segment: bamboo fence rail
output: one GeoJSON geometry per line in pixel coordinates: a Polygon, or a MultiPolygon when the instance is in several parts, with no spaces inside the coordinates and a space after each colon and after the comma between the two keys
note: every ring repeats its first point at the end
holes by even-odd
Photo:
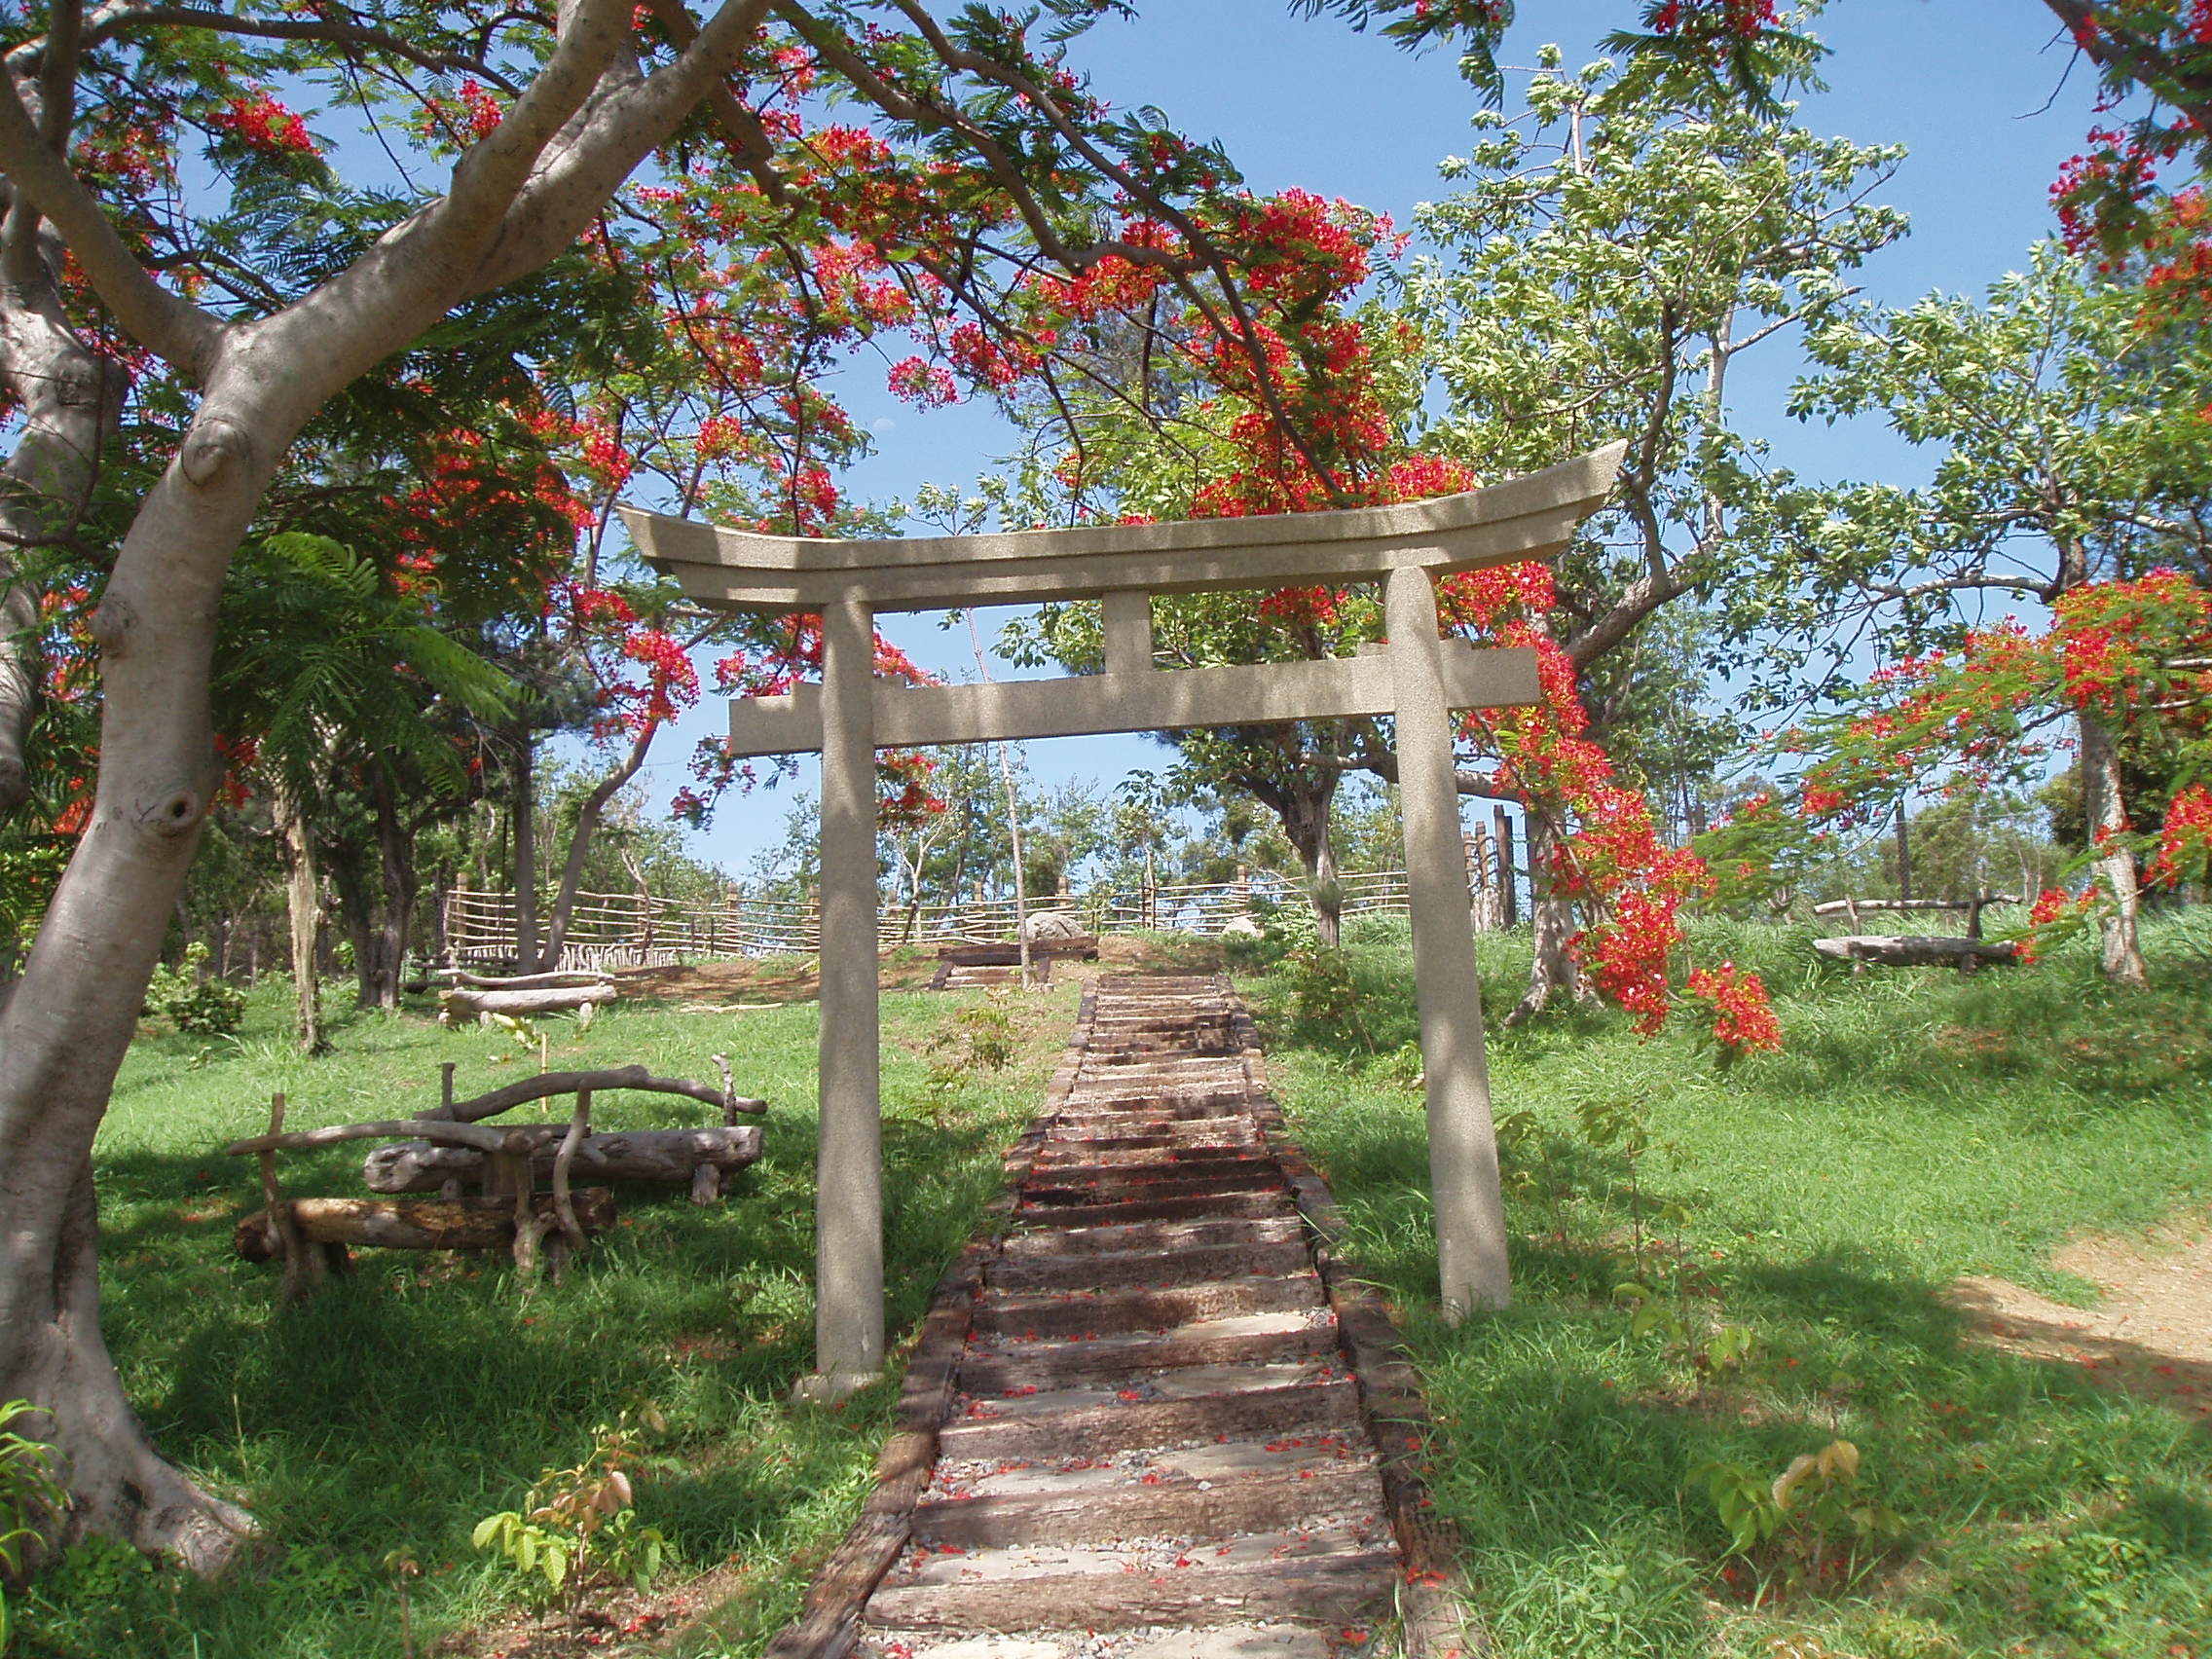
{"type": "MultiPolygon", "coordinates": [[[[564,971],[658,966],[696,960],[816,953],[820,946],[820,910],[815,901],[755,897],[734,883],[720,902],[678,901],[645,893],[579,892],[557,969],[564,971]]],[[[1308,902],[1302,884],[1264,870],[1218,883],[1144,883],[1034,899],[1029,909],[1071,912],[1087,931],[1097,934],[1156,931],[1217,937],[1259,910],[1308,902]]],[[[1010,940],[1015,935],[1014,901],[979,897],[958,903],[886,903],[879,913],[879,936],[886,944],[1010,940]]],[[[456,888],[443,895],[441,917],[444,959],[460,966],[514,963],[518,946],[514,894],[456,888]]],[[[1516,910],[1510,838],[1478,830],[1466,841],[1470,901],[1480,930],[1512,926],[1516,910]]],[[[1403,870],[1346,872],[1337,879],[1345,916],[1410,914],[1408,884],[1403,870]]],[[[539,902],[540,930],[550,912],[550,894],[539,902]]]]}

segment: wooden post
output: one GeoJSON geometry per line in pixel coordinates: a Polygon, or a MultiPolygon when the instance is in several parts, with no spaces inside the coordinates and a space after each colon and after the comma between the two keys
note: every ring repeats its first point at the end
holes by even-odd
{"type": "Polygon", "coordinates": [[[863,1385],[882,1371],[884,1348],[877,929],[878,912],[871,608],[862,597],[850,596],[825,608],[821,842],[822,914],[820,979],[816,1371],[798,1385],[802,1398],[835,1399],[863,1385]]]}
{"type": "Polygon", "coordinates": [[[1464,893],[1457,797],[1433,587],[1426,571],[1399,568],[1388,577],[1385,598],[1416,974],[1443,1309],[1453,1322],[1472,1311],[1502,1309],[1510,1300],[1510,1279],[1471,919],[1464,893]]]}
{"type": "Polygon", "coordinates": [[[1493,831],[1496,860],[1496,875],[1500,899],[1499,911],[1504,929],[1511,929],[1518,924],[1518,891],[1515,876],[1514,837],[1512,824],[1501,804],[1493,810],[1493,831]]]}

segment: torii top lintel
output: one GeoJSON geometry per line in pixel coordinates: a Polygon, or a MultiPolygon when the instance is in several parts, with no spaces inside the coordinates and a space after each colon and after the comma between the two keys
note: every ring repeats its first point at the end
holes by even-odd
{"type": "Polygon", "coordinates": [[[881,611],[1093,599],[1110,592],[1184,593],[1382,578],[1408,566],[1442,574],[1552,556],[1565,546],[1579,522],[1604,502],[1627,445],[1617,443],[1545,470],[1465,493],[1421,501],[1303,514],[1087,527],[969,536],[836,540],[758,535],[623,506],[621,516],[647,564],[679,578],[690,599],[718,608],[793,612],[857,597],[881,611]]]}

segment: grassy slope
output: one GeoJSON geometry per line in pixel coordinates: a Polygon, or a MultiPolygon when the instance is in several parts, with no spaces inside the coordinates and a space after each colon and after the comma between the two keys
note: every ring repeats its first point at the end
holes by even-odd
{"type": "MultiPolygon", "coordinates": [[[[572,1269],[566,1285],[522,1299],[503,1260],[363,1251],[358,1276],[280,1318],[272,1314],[273,1272],[231,1255],[231,1220],[257,1201],[251,1163],[219,1156],[221,1144],[266,1126],[268,1092],[287,1091],[290,1127],[391,1115],[436,1101],[439,1061],[458,1060],[463,1096],[536,1069],[498,1033],[367,1016],[341,1026],[336,1055],[309,1062],[285,1051],[276,996],[257,1000],[240,1045],[154,1036],[133,1048],[94,1158],[103,1200],[108,1338],[132,1393],[164,1449],[221,1490],[239,1492],[268,1529],[268,1547],[215,1593],[104,1551],[82,1554],[37,1588],[23,1622],[22,1652],[119,1659],[176,1654],[271,1659],[400,1654],[399,1622],[383,1559],[404,1548],[424,1567],[414,1596],[418,1631],[434,1635],[488,1612],[507,1594],[503,1573],[467,1547],[472,1523],[514,1502],[540,1467],[579,1456],[592,1427],[634,1398],[650,1398],[670,1419],[667,1473],[641,1490],[641,1512],[670,1533],[687,1567],[722,1567],[713,1591],[729,1602],[717,1623],[752,1649],[794,1609],[808,1570],[856,1513],[891,1400],[881,1386],[835,1412],[786,1410],[783,1399],[811,1359],[815,1009],[810,1003],[718,1017],[638,1008],[604,1015],[584,1034],[552,1020],[554,1067],[646,1062],[658,1073],[714,1080],[710,1051],[729,1048],[740,1089],[770,1100],[765,1157],[719,1208],[695,1209],[681,1195],[625,1194],[619,1229],[572,1269]]],[[[1034,1110],[1072,1015],[1072,981],[1029,1006],[1019,1059],[939,1097],[927,1087],[928,1042],[947,1014],[976,1000],[895,993],[885,998],[886,1161],[892,1328],[909,1326],[999,1184],[999,1152],[1034,1110]]],[[[697,1103],[619,1094],[597,1102],[599,1123],[642,1126],[701,1122],[697,1103]]],[[[283,1163],[288,1192],[358,1193],[358,1151],[283,1163]]]]}
{"type": "MultiPolygon", "coordinates": [[[[1507,1161],[1519,1301],[1510,1314],[1449,1331],[1437,1324],[1419,1098],[1389,1052],[1415,1033],[1402,942],[1374,932],[1354,946],[1378,1060],[1338,1032],[1300,1025],[1286,977],[1259,980],[1278,1087],[1298,1131],[1349,1212],[1355,1252],[1401,1308],[1443,1424],[1434,1463],[1440,1500],[1462,1525],[1501,1656],[1847,1653],[1876,1659],[1992,1653],[2139,1656],[2212,1653],[2212,1452],[2201,1418],[2099,1389],[2075,1372],[1966,1346],[1937,1290],[1959,1272],[1991,1271],[2079,1301],[2091,1289],[2048,1271],[2047,1251],[2078,1229],[2131,1227],[2212,1196],[2212,965],[2178,926],[2154,937],[2159,989],[2146,997],[2108,996],[2079,951],[2027,974],[1814,973],[1804,933],[1714,926],[1693,941],[1703,961],[1726,955],[1764,973],[1787,1031],[1788,1051],[1724,1068],[1687,1028],[1640,1044],[1613,1018],[1573,1015],[1491,1039],[1496,1109],[1523,1131],[1507,1161]],[[1771,1473],[1838,1435],[1861,1447],[1868,1486],[1905,1519],[1906,1546],[1847,1588],[1751,1605],[1758,1582],[1786,1581],[1783,1554],[1731,1564],[1712,1505],[1684,1475],[1710,1457],[1771,1473]],[[1728,1322],[1752,1331],[1758,1347],[1743,1373],[1707,1379],[1663,1329],[1636,1339],[1612,1288],[1635,1277],[1676,1293],[1694,1340],[1728,1322]],[[1629,1170],[1618,1146],[1594,1147],[1584,1121],[1628,1107],[1642,1113],[1653,1140],[1635,1176],[1655,1237],[1639,1267],[1629,1170]],[[1820,1647],[1771,1647],[1809,1635],[1820,1647]]],[[[1499,938],[1482,945],[1494,1004],[1527,974],[1526,946],[1499,938]]]]}
{"type": "MultiPolygon", "coordinates": [[[[1446,1332],[1435,1321],[1419,1098],[1390,1055],[1414,1031],[1401,940],[1373,933],[1354,942],[1375,1047],[1297,1024],[1281,977],[1247,981],[1269,1019],[1279,1090],[1349,1212],[1361,1257],[1400,1306],[1443,1420],[1437,1491],[1466,1530],[1485,1612],[1506,1656],[1772,1654],[1774,1637],[1815,1637],[1832,1656],[2212,1654],[2212,1448],[2171,1409],[2098,1390],[2073,1372],[1966,1346],[1936,1291],[1959,1272],[1994,1271],[2062,1295],[2087,1292],[2046,1270],[2048,1248],[2080,1228],[2124,1228],[2212,1196],[2212,970],[2173,928],[2156,942],[2162,988],[2148,998],[2107,998],[2078,957],[2022,975],[1810,975],[1800,933],[1715,930],[1697,948],[1758,968],[1777,991],[1790,1051],[1724,1070],[1687,1030],[1639,1044],[1612,1018],[1570,1015],[1492,1042],[1499,1113],[1527,1113],[1511,1161],[1519,1304],[1507,1316],[1446,1332]],[[1723,1534],[1685,1472],[1710,1456],[1771,1471],[1840,1433],[1863,1449],[1867,1480],[1907,1521],[1907,1546],[1846,1592],[1750,1605],[1751,1569],[1723,1579],[1723,1534]],[[1685,1289],[1692,1332],[1736,1322],[1759,1339],[1744,1374],[1703,1380],[1662,1332],[1633,1339],[1610,1289],[1634,1274],[1685,1289]],[[1656,1144],[1639,1170],[1645,1205],[1680,1204],[1640,1268],[1620,1149],[1592,1147],[1576,1113],[1643,1105],[1656,1144]]],[[[98,1157],[108,1234],[109,1326],[118,1356],[164,1446],[219,1485],[241,1490],[270,1529],[268,1549],[217,1594],[95,1552],[41,1586],[25,1651],[42,1654],[396,1655],[397,1613],[380,1564],[396,1547],[419,1557],[418,1628],[448,1630],[495,1609],[507,1589],[465,1533],[636,1394],[671,1416],[673,1467],[640,1497],[725,1604],[702,1651],[757,1652],[857,1504],[889,1404],[883,1389],[836,1414],[788,1412],[780,1402],[810,1349],[812,1007],[714,1017],[629,1010],[554,1048],[555,1064],[630,1061],[711,1078],[710,1050],[733,1045],[742,1087],[773,1100],[767,1158],[719,1210],[642,1199],[564,1288],[522,1302],[501,1266],[365,1252],[359,1280],[280,1320],[269,1311],[274,1272],[230,1258],[229,1220],[252,1201],[250,1173],[213,1149],[262,1125],[271,1088],[290,1092],[296,1125],[382,1114],[432,1097],[440,1059],[460,1060],[464,1093],[530,1067],[489,1034],[373,1019],[348,1025],[337,1056],[308,1064],[283,1054],[275,1003],[258,1004],[241,1051],[155,1037],[133,1051],[98,1157]]],[[[951,1001],[894,995],[886,1004],[894,1319],[909,1322],[996,1183],[996,1152],[1027,1116],[1067,1026],[1066,983],[1036,1005],[1016,1068],[956,1093],[934,1124],[921,1050],[951,1001]]],[[[287,1165],[295,1191],[354,1191],[349,1158],[287,1165]]],[[[1526,971],[1525,945],[1484,940],[1485,976],[1502,992],[1526,971]]],[[[608,1121],[688,1121],[689,1106],[612,1102],[608,1121]]]]}

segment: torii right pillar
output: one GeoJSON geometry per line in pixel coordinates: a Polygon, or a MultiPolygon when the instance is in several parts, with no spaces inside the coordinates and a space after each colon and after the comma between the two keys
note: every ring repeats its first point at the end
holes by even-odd
{"type": "Polygon", "coordinates": [[[1471,1312],[1503,1309],[1510,1301],[1510,1275],[1470,906],[1465,880],[1451,719],[1446,700],[1434,587],[1426,570],[1400,567],[1386,580],[1385,618],[1395,699],[1396,745],[1412,915],[1412,937],[1443,1309],[1450,1323],[1471,1312]]]}

